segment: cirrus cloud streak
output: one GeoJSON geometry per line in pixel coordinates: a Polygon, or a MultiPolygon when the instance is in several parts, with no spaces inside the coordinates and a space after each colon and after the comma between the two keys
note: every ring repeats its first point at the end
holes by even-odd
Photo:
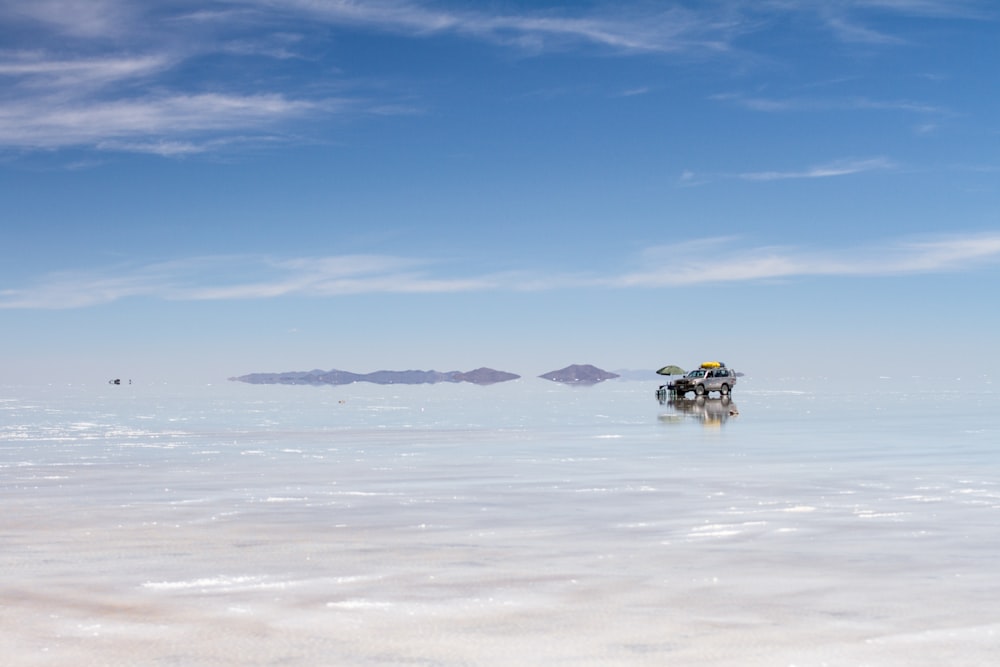
{"type": "MultiPolygon", "coordinates": [[[[175,0],[138,3],[120,0],[0,2],[0,21],[9,29],[0,51],[0,149],[39,150],[78,147],[175,155],[226,146],[230,136],[295,134],[288,129],[305,118],[318,121],[352,111],[375,113],[414,108],[384,91],[375,99],[356,91],[349,106],[325,104],[329,75],[343,64],[322,61],[329,30],[368,31],[419,41],[454,36],[532,55],[551,52],[705,59],[747,57],[742,37],[764,33],[786,16],[807,17],[822,31],[844,41],[891,45],[900,41],[871,27],[886,24],[885,16],[990,20],[983,3],[972,0],[859,0],[831,3],[725,0],[712,3],[636,3],[540,9],[500,9],[480,3],[434,3],[415,0],[175,0]],[[312,75],[302,78],[274,64],[296,60],[312,75]],[[178,106],[188,107],[177,123],[178,106]],[[232,104],[244,110],[233,114],[232,104]]],[[[915,101],[769,99],[728,94],[716,98],[749,108],[764,111],[864,109],[940,113],[939,109],[915,101]]],[[[361,86],[359,82],[336,81],[338,86],[361,86]]]]}
{"type": "Polygon", "coordinates": [[[714,283],[731,283],[814,277],[871,277],[971,271],[979,269],[984,265],[1000,261],[1000,233],[993,232],[973,235],[940,237],[922,240],[904,240],[865,247],[817,250],[790,246],[763,246],[740,248],[729,238],[709,239],[648,249],[642,260],[646,267],[610,280],[609,284],[618,287],[664,288],[714,283]],[[703,257],[712,257],[710,264],[703,261],[703,257]]]}
{"type": "Polygon", "coordinates": [[[975,271],[1000,262],[1000,232],[897,241],[869,247],[817,250],[786,246],[740,246],[734,238],[709,238],[647,249],[631,268],[615,275],[549,274],[542,272],[501,272],[476,275],[450,275],[446,264],[413,258],[372,255],[354,255],[281,259],[259,256],[213,256],[135,266],[125,265],[111,270],[60,272],[44,276],[23,287],[0,289],[0,309],[64,309],[89,307],[134,298],[148,298],[172,301],[207,301],[290,298],[333,298],[350,295],[471,293],[493,291],[539,291],[563,289],[646,289],[687,287],[705,284],[748,283],[811,277],[868,277],[975,271]],[[699,259],[706,256],[714,258],[709,265],[699,259]]]}

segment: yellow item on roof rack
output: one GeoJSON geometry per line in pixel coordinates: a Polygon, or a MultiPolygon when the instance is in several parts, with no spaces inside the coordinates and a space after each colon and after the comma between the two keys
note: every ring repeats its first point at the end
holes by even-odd
{"type": "Polygon", "coordinates": [[[724,365],[717,361],[708,361],[710,362],[705,362],[701,364],[701,368],[718,368],[724,365]]]}

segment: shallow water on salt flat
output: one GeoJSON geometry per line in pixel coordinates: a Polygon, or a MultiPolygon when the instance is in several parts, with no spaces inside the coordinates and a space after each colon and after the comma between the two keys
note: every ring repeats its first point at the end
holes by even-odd
{"type": "Polygon", "coordinates": [[[0,651],[16,664],[314,665],[383,664],[988,665],[1000,647],[1000,530],[1000,413],[995,392],[941,393],[876,387],[863,396],[818,383],[798,385],[744,381],[731,400],[657,402],[651,383],[611,382],[591,387],[565,387],[537,379],[485,387],[462,385],[308,387],[223,384],[210,386],[0,387],[0,484],[5,510],[0,521],[0,651]]]}

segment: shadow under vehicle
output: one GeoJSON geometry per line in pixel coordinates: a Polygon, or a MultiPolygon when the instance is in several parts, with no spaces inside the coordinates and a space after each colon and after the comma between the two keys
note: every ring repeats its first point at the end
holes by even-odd
{"type": "Polygon", "coordinates": [[[697,419],[707,425],[720,425],[729,419],[739,415],[739,411],[729,395],[716,398],[708,398],[702,395],[692,399],[674,396],[660,400],[660,404],[672,408],[675,412],[660,415],[660,420],[665,422],[676,421],[685,417],[697,419]]]}

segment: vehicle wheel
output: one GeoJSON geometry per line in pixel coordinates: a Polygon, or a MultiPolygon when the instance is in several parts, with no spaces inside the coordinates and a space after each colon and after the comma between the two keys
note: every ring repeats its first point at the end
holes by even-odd
{"type": "Polygon", "coordinates": [[[730,388],[728,384],[722,384],[720,388],[720,393],[723,395],[728,395],[730,392],[730,388]]]}
{"type": "Polygon", "coordinates": [[[707,393],[705,386],[702,384],[696,385],[694,393],[698,396],[705,396],[707,393]]]}

